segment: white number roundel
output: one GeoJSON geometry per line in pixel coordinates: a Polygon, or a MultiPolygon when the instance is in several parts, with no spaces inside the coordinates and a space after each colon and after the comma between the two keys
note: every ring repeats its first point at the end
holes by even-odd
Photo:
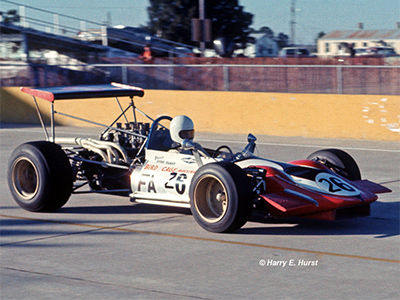
{"type": "Polygon", "coordinates": [[[328,173],[322,172],[317,175],[315,180],[317,184],[321,189],[326,191],[332,194],[343,196],[356,196],[360,194],[360,191],[352,185],[350,184],[338,177],[328,173]]]}

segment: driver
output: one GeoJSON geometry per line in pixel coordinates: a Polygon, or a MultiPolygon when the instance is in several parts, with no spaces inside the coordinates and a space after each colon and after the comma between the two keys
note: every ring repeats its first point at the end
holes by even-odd
{"type": "Polygon", "coordinates": [[[192,141],[194,137],[194,124],[192,120],[188,117],[184,115],[180,115],[173,118],[170,124],[170,131],[171,139],[175,142],[180,144],[181,146],[185,139],[190,139],[188,140],[192,141]]]}
{"type": "Polygon", "coordinates": [[[193,142],[195,132],[194,129],[194,124],[192,120],[188,117],[184,115],[180,115],[173,118],[170,124],[170,134],[171,138],[175,145],[172,146],[171,152],[177,152],[185,154],[192,154],[192,150],[183,150],[182,148],[184,140],[189,140],[196,149],[196,153],[198,150],[204,156],[210,156],[199,144],[193,142]]]}

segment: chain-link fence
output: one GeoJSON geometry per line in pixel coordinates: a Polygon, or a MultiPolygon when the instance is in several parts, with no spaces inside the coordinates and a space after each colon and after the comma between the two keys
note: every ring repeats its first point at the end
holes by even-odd
{"type": "Polygon", "coordinates": [[[103,64],[81,65],[55,65],[51,66],[38,64],[22,65],[0,65],[1,86],[46,86],[116,82],[139,86],[146,89],[195,90],[230,91],[265,92],[294,93],[364,94],[400,95],[400,66],[342,65],[265,65],[209,64],[189,65],[169,64],[103,64]]]}
{"type": "Polygon", "coordinates": [[[321,65],[186,65],[122,66],[118,68],[99,65],[98,67],[109,73],[112,80],[116,79],[123,82],[137,84],[148,89],[171,89],[194,90],[237,91],[262,92],[307,93],[360,94],[381,94],[400,95],[400,66],[375,66],[321,65]]]}

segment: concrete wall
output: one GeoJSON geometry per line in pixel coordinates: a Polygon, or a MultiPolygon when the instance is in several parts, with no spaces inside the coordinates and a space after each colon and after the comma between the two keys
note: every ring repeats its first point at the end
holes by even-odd
{"type": "MultiPolygon", "coordinates": [[[[195,127],[198,132],[240,133],[246,134],[250,132],[256,135],[299,136],[325,138],[339,138],[400,141],[400,96],[368,95],[291,94],[271,93],[181,91],[146,90],[144,98],[135,98],[136,106],[154,118],[164,114],[174,116],[181,114],[185,114],[191,117],[195,123],[195,127]]],[[[93,120],[100,123],[108,124],[113,121],[120,111],[115,99],[61,100],[55,104],[55,109],[62,112],[93,120]]],[[[38,123],[38,119],[31,96],[20,92],[18,88],[0,88],[1,114],[1,122],[20,123],[38,123]]],[[[66,125],[87,126],[86,123],[66,118],[58,115],[55,122],[66,125]]],[[[50,102],[38,99],[41,108],[48,118],[50,111],[50,102]]],[[[123,104],[127,104],[130,99],[120,99],[123,104]]]]}

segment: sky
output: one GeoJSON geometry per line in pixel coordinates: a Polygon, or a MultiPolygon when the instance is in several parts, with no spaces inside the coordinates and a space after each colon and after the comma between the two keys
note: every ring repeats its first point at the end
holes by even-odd
{"type": "MultiPolygon", "coordinates": [[[[334,30],[357,30],[359,21],[364,24],[364,29],[396,29],[396,22],[400,22],[400,0],[294,0],[296,9],[295,18],[295,39],[297,44],[306,44],[313,43],[319,32],[327,33],[334,30]]],[[[29,6],[95,22],[102,23],[108,21],[107,12],[111,18],[111,25],[135,26],[146,25],[148,18],[147,8],[149,4],[149,0],[97,0],[93,1],[83,0],[13,0],[12,2],[27,6],[25,10],[27,16],[44,19],[52,23],[52,15],[36,11],[28,7],[29,6]]],[[[292,0],[239,0],[239,4],[244,6],[244,10],[253,14],[253,28],[257,29],[264,26],[271,28],[276,35],[281,32],[290,35],[290,13],[292,0]]],[[[18,5],[13,4],[0,0],[0,11],[6,11],[13,8],[18,8],[18,5]]],[[[60,24],[62,24],[62,17],[60,17],[60,24]]]]}

